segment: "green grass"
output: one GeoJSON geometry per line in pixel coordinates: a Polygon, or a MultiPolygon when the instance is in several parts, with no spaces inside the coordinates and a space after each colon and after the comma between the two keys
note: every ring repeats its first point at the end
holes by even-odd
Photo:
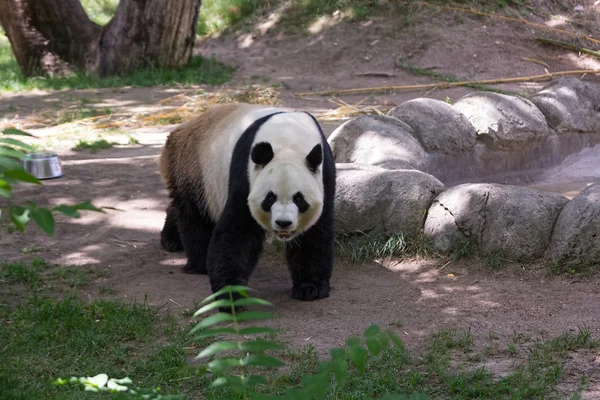
{"type": "Polygon", "coordinates": [[[350,234],[339,234],[335,242],[337,255],[349,259],[353,262],[365,262],[388,257],[403,257],[432,256],[436,255],[424,241],[421,234],[416,238],[407,239],[403,234],[387,235],[372,235],[359,232],[350,234]]]}
{"type": "MultiPolygon", "coordinates": [[[[117,378],[128,376],[139,386],[147,388],[161,387],[166,393],[186,393],[190,398],[219,399],[239,399],[233,392],[206,389],[212,379],[207,376],[194,377],[185,364],[208,343],[190,349],[189,337],[169,314],[159,318],[156,310],[143,303],[124,303],[103,300],[83,301],[71,296],[62,299],[34,296],[18,307],[0,303],[0,392],[5,400],[30,399],[77,399],[86,398],[82,389],[76,386],[55,387],[50,383],[58,377],[93,376],[101,372],[117,378]]],[[[550,397],[564,378],[565,365],[572,362],[574,353],[582,360],[597,351],[598,342],[593,340],[589,331],[569,332],[549,340],[537,341],[525,335],[515,333],[511,341],[519,343],[519,355],[526,355],[525,359],[515,357],[511,350],[495,354],[495,360],[500,355],[515,361],[515,367],[500,377],[481,365],[493,352],[475,350],[485,343],[477,343],[470,331],[442,330],[431,333],[423,353],[413,354],[403,346],[386,348],[379,357],[369,357],[364,375],[351,368],[345,387],[333,385],[327,397],[331,400],[353,400],[379,398],[388,392],[405,393],[421,392],[433,399],[536,399],[550,397]]],[[[289,388],[300,384],[304,375],[317,373],[319,358],[313,347],[307,346],[298,351],[283,351],[272,354],[285,360],[289,367],[282,373],[268,373],[271,384],[258,390],[264,394],[282,394],[289,388]]],[[[15,272],[16,281],[29,281],[30,273],[15,272]]],[[[571,388],[575,397],[585,385],[586,376],[582,374],[580,386],[571,388]]],[[[499,337],[495,335],[483,341],[498,341],[499,337]]]]}
{"type": "Polygon", "coordinates": [[[184,347],[186,337],[171,318],[161,322],[146,304],[125,304],[109,301],[82,302],[73,298],[67,298],[61,301],[47,298],[31,298],[24,304],[14,309],[5,304],[0,305],[0,383],[0,392],[4,400],[29,399],[59,399],[63,400],[87,398],[79,387],[55,387],[50,383],[58,377],[91,376],[103,372],[116,377],[130,376],[138,384],[159,385],[167,392],[179,386],[175,380],[186,361],[184,347]],[[163,340],[162,346],[156,343],[163,340]]]}
{"type": "Polygon", "coordinates": [[[42,283],[41,271],[48,265],[42,260],[38,259],[34,259],[29,265],[23,261],[13,262],[5,262],[0,265],[0,280],[2,280],[9,284],[22,284],[31,289],[37,289],[42,283]]]}
{"type": "Polygon", "coordinates": [[[106,139],[101,139],[94,141],[89,141],[80,139],[76,145],[71,149],[74,151],[79,151],[88,150],[92,153],[95,153],[101,150],[105,150],[113,148],[114,144],[105,140],[106,139]]]}
{"type": "Polygon", "coordinates": [[[119,75],[103,78],[98,78],[86,73],[78,73],[65,77],[48,79],[39,77],[27,78],[23,76],[13,55],[7,40],[0,38],[0,93],[27,91],[36,89],[41,90],[82,89],[121,87],[125,86],[140,87],[146,87],[158,85],[187,86],[202,84],[217,85],[223,84],[230,80],[235,68],[224,64],[211,58],[193,57],[188,65],[180,69],[152,68],[135,71],[125,75],[119,75]]]}
{"type": "MultiPolygon", "coordinates": [[[[188,65],[180,69],[160,68],[151,68],[135,71],[124,75],[120,75],[103,78],[98,78],[84,72],[77,72],[70,76],[58,78],[24,77],[13,55],[8,39],[4,36],[4,32],[0,28],[0,93],[41,90],[83,89],[121,87],[125,86],[140,87],[146,87],[158,85],[181,86],[186,86],[202,84],[220,85],[229,81],[235,68],[224,64],[212,58],[193,57],[188,65]]],[[[112,17],[118,4],[118,0],[82,0],[82,5],[92,20],[101,25],[106,24],[112,17]]]]}

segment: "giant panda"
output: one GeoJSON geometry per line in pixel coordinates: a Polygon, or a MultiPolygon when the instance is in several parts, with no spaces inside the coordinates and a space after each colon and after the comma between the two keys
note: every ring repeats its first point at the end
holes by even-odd
{"type": "Polygon", "coordinates": [[[332,152],[316,119],[306,112],[290,112],[278,108],[244,104],[224,104],[213,107],[170,132],[160,157],[159,168],[171,199],[161,233],[161,245],[168,251],[186,250],[187,262],[183,272],[208,274],[213,293],[228,285],[246,285],[262,251],[266,235],[272,236],[284,242],[286,258],[292,281],[291,298],[308,301],[328,297],[334,257],[334,203],[336,172],[332,152]]]}

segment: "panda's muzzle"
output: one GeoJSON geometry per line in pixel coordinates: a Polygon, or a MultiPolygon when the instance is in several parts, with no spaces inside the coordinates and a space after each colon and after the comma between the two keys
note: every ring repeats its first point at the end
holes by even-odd
{"type": "Polygon", "coordinates": [[[274,233],[279,240],[285,241],[289,240],[295,236],[296,232],[296,231],[276,230],[275,229],[274,233]]]}

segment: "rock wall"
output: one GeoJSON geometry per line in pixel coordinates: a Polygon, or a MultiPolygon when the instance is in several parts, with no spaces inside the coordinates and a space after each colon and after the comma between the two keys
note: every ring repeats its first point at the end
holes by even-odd
{"type": "Polygon", "coordinates": [[[338,167],[338,188],[336,198],[336,230],[343,233],[360,231],[382,234],[402,234],[413,237],[422,232],[431,245],[440,252],[451,253],[470,240],[481,254],[500,254],[508,259],[531,261],[544,257],[553,262],[575,266],[600,265],[600,182],[594,183],[570,201],[562,195],[518,186],[488,182],[482,176],[498,179],[532,179],[581,149],[600,143],[600,85],[571,78],[561,78],[549,84],[529,99],[486,92],[475,92],[463,97],[453,105],[430,99],[416,99],[408,101],[391,110],[387,116],[364,115],[346,122],[337,128],[329,138],[338,167]],[[463,179],[470,182],[451,187],[443,186],[463,179]],[[528,169],[530,176],[522,174],[522,169],[528,169]]]}

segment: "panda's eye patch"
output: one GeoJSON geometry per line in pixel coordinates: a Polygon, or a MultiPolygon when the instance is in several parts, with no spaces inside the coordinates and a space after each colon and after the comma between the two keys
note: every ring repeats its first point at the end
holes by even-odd
{"type": "Polygon", "coordinates": [[[296,205],[300,213],[306,212],[309,208],[310,206],[306,201],[302,193],[298,192],[293,196],[293,201],[296,205]]]}
{"type": "Polygon", "coordinates": [[[277,197],[271,190],[264,199],[261,204],[261,206],[263,210],[268,212],[277,199],[277,197]]]}

